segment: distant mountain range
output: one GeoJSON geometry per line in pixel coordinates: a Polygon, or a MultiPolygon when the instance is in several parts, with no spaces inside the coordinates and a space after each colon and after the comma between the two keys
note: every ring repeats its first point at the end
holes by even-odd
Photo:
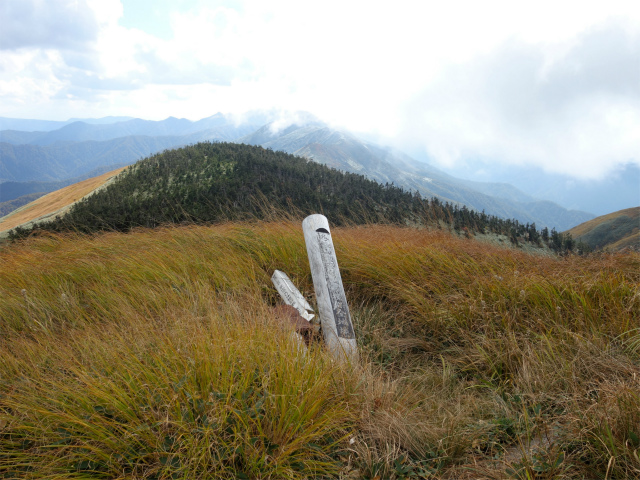
{"type": "Polygon", "coordinates": [[[640,205],[640,166],[630,162],[621,166],[605,177],[597,179],[586,179],[572,178],[567,175],[545,172],[541,168],[530,166],[502,165],[491,165],[486,163],[478,162],[467,167],[458,173],[450,171],[448,173],[458,176],[464,176],[480,182],[487,181],[506,183],[538,199],[545,199],[559,204],[566,208],[587,211],[598,215],[602,215],[640,205]]]}
{"type": "Polygon", "coordinates": [[[0,126],[10,127],[0,132],[0,182],[0,199],[5,202],[34,192],[32,182],[63,182],[71,178],[77,178],[100,169],[104,171],[128,164],[163,150],[202,141],[234,141],[292,153],[338,169],[367,176],[383,184],[388,183],[454,204],[465,205],[477,211],[505,218],[514,218],[523,223],[535,223],[538,228],[547,227],[562,231],[595,217],[587,212],[566,209],[552,202],[539,200],[508,184],[475,182],[455,178],[425,163],[421,163],[398,151],[361,140],[351,133],[337,130],[311,118],[279,130],[275,124],[259,124],[265,119],[256,113],[243,123],[238,123],[228,116],[217,114],[195,122],[171,117],[161,121],[108,117],[102,119],[60,122],[0,118],[0,126]],[[9,187],[15,196],[7,199],[9,187]],[[38,131],[27,131],[34,127],[40,127],[38,131]]]}
{"type": "Polygon", "coordinates": [[[97,119],[84,119],[74,118],[64,121],[37,120],[31,119],[18,119],[14,118],[0,117],[0,131],[7,130],[16,130],[28,132],[43,132],[56,130],[74,122],[80,121],[91,124],[110,124],[123,121],[132,120],[134,117],[119,117],[109,116],[97,119]]]}
{"type": "Polygon", "coordinates": [[[195,122],[184,119],[170,117],[162,121],[154,121],[135,119],[108,124],[93,124],[82,121],[78,121],[65,125],[55,131],[31,132],[8,130],[2,132],[2,141],[16,145],[22,144],[39,145],[56,145],[89,141],[103,141],[132,136],[163,137],[174,138],[196,134],[195,139],[201,139],[205,137],[223,140],[232,140],[243,134],[254,130],[255,126],[247,125],[237,126],[229,122],[227,118],[220,114],[215,115],[195,122]]]}
{"type": "Polygon", "coordinates": [[[482,211],[505,218],[514,218],[524,223],[534,223],[539,227],[555,228],[560,231],[593,218],[593,214],[567,209],[548,201],[539,201],[508,184],[474,182],[458,179],[424,163],[420,163],[399,152],[362,141],[349,133],[333,130],[320,122],[301,125],[292,125],[275,133],[271,124],[265,126],[237,141],[292,153],[344,171],[363,174],[383,184],[390,183],[419,192],[424,196],[434,196],[446,202],[463,204],[477,211],[482,211]]]}

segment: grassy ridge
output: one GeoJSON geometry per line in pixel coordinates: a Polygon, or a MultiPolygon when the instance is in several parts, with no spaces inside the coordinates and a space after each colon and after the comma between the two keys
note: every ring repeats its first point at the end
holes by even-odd
{"type": "Polygon", "coordinates": [[[576,241],[585,243],[593,249],[616,251],[626,247],[630,247],[636,251],[640,250],[640,206],[622,210],[606,215],[601,216],[577,226],[568,231],[576,241]]]}
{"type": "Polygon", "coordinates": [[[0,217],[4,217],[13,211],[39,198],[46,194],[43,192],[38,192],[21,196],[15,199],[9,200],[4,202],[0,202],[0,217]]]}
{"type": "Polygon", "coordinates": [[[39,220],[39,218],[51,215],[60,215],[74,203],[101,186],[111,179],[124,169],[124,167],[90,178],[39,197],[28,205],[18,211],[14,211],[12,214],[0,219],[0,231],[10,230],[16,226],[39,220]]]}
{"type": "Polygon", "coordinates": [[[270,307],[279,301],[268,277],[276,267],[288,273],[304,294],[313,290],[301,228],[297,223],[280,222],[140,230],[130,234],[44,236],[12,245],[0,251],[0,476],[30,478],[296,478],[335,476],[346,478],[505,478],[633,478],[640,472],[640,257],[635,254],[590,257],[542,258],[436,232],[388,226],[337,228],[332,232],[363,358],[362,364],[351,369],[333,364],[318,345],[304,357],[275,320],[270,307]]]}

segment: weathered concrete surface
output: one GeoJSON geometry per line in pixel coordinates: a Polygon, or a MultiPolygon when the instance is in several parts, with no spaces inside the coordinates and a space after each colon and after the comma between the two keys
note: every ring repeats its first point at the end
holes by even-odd
{"type": "Polygon", "coordinates": [[[277,290],[287,305],[290,305],[296,309],[302,317],[309,321],[310,321],[314,318],[314,314],[308,313],[314,311],[306,299],[295,286],[286,274],[279,270],[275,270],[271,278],[277,290]]]}
{"type": "Polygon", "coordinates": [[[346,360],[353,362],[357,361],[358,355],[355,335],[334,249],[328,221],[323,215],[316,214],[305,218],[302,225],[312,274],[324,339],[327,346],[336,359],[346,360]]]}

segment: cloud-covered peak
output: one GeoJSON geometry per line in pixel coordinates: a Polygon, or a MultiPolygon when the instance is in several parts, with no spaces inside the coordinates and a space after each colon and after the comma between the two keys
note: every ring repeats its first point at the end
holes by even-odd
{"type": "Polygon", "coordinates": [[[405,103],[402,114],[401,141],[423,146],[433,160],[449,167],[476,157],[505,164],[538,165],[548,171],[583,178],[598,178],[629,162],[640,162],[640,29],[630,31],[622,28],[622,22],[612,22],[584,32],[567,45],[531,44],[512,38],[485,55],[476,57],[472,61],[451,65],[441,72],[439,78],[405,103]]]}

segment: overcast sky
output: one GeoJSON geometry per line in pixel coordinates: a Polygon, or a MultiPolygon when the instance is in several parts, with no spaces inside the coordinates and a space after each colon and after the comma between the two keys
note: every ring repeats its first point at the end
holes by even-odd
{"type": "Polygon", "coordinates": [[[435,164],[450,167],[475,159],[503,164],[534,165],[580,178],[599,178],[627,163],[640,164],[640,3],[636,1],[449,1],[250,0],[220,1],[188,0],[0,0],[0,116],[65,120],[71,117],[99,117],[118,114],[158,120],[171,115],[195,120],[220,112],[239,113],[252,110],[308,111],[334,125],[381,136],[383,140],[429,157],[435,164]]]}

